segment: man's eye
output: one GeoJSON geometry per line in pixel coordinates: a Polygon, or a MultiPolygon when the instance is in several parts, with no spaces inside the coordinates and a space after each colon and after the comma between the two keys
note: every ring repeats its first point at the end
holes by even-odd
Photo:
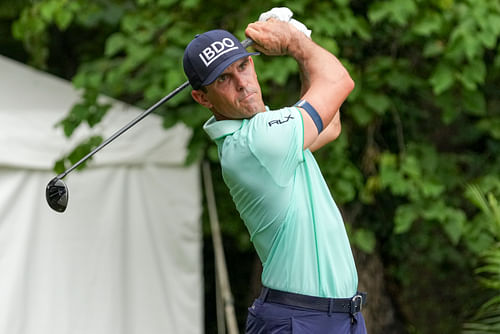
{"type": "Polygon", "coordinates": [[[247,67],[248,61],[245,61],[240,64],[240,69],[243,70],[247,67]]]}
{"type": "Polygon", "coordinates": [[[217,78],[218,83],[219,82],[224,82],[226,80],[227,76],[228,75],[223,74],[221,75],[217,78]]]}

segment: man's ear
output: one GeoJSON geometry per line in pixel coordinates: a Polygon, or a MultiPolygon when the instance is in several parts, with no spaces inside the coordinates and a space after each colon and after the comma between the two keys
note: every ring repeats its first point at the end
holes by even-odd
{"type": "Polygon", "coordinates": [[[191,93],[191,95],[196,102],[209,109],[211,109],[213,105],[210,102],[207,97],[207,95],[204,91],[200,90],[192,90],[191,93]]]}

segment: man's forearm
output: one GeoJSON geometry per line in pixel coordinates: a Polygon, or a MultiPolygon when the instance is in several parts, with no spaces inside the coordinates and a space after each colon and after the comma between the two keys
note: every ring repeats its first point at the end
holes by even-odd
{"type": "Polygon", "coordinates": [[[313,152],[319,149],[325,145],[337,139],[341,132],[340,110],[338,110],[334,116],[332,120],[319,135],[316,139],[308,148],[313,152]]]}
{"type": "Polygon", "coordinates": [[[307,110],[299,106],[304,120],[304,149],[309,148],[316,140],[321,131],[321,123],[325,126],[329,125],[342,104],[354,87],[354,83],[347,71],[335,56],[314,42],[288,23],[274,20],[269,20],[265,22],[256,22],[249,25],[246,30],[247,36],[254,40],[256,49],[267,55],[288,55],[293,57],[299,65],[302,82],[301,98],[307,101],[315,110],[322,122],[317,122],[316,116],[310,114],[307,110]]]}
{"type": "Polygon", "coordinates": [[[297,62],[299,66],[301,82],[301,98],[308,94],[313,96],[305,99],[311,100],[315,99],[314,107],[323,110],[318,110],[325,125],[330,123],[334,115],[347,95],[352,89],[353,83],[347,71],[337,58],[332,54],[318,45],[301,33],[300,32],[293,35],[287,49],[287,54],[293,57],[297,62]]]}

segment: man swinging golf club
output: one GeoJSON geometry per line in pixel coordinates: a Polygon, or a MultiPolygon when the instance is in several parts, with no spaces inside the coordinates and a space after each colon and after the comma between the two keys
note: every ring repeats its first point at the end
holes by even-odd
{"type": "Polygon", "coordinates": [[[364,320],[360,311],[367,295],[357,292],[357,273],[342,218],[311,152],[336,139],[340,133],[339,108],[355,85],[348,73],[336,57],[313,42],[305,33],[305,27],[288,22],[291,16],[283,21],[274,18],[249,24],[244,33],[254,42],[255,49],[269,56],[292,56],[299,65],[302,85],[299,102],[294,106],[271,111],[264,105],[252,57],[231,33],[221,30],[213,30],[196,36],[186,48],[183,61],[185,72],[193,89],[191,96],[214,114],[203,127],[217,145],[224,180],[229,189],[236,206],[250,234],[251,239],[263,265],[262,292],[249,309],[246,329],[246,333],[366,333],[364,320]]]}

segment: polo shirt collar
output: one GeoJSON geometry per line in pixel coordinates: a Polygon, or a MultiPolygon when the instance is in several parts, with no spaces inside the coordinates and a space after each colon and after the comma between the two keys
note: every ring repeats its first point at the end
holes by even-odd
{"type": "Polygon", "coordinates": [[[226,120],[216,121],[214,115],[204,124],[203,128],[212,140],[215,140],[220,138],[231,134],[235,132],[241,128],[243,120],[226,120]]]}

